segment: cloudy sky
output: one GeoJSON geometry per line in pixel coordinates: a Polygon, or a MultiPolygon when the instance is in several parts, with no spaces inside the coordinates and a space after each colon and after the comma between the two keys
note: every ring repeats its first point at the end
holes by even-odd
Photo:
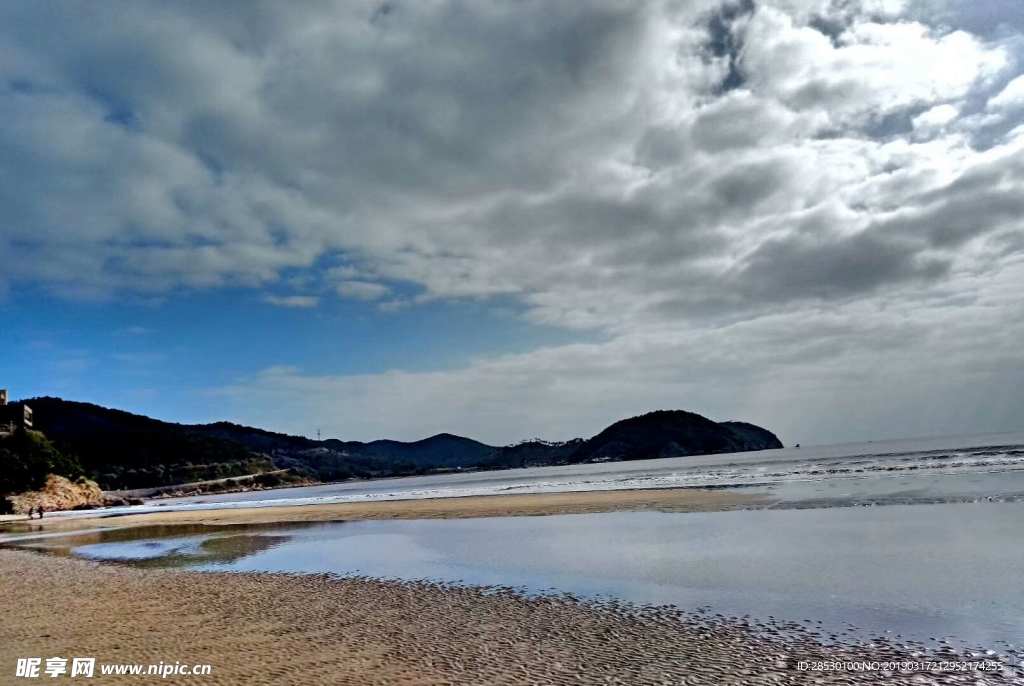
{"type": "Polygon", "coordinates": [[[659,408],[686,408],[718,420],[745,419],[774,429],[787,444],[1024,429],[1024,16],[1015,0],[594,0],[132,2],[7,0],[0,4],[0,382],[16,397],[57,394],[177,421],[231,420],[283,431],[354,439],[419,438],[445,430],[499,444],[535,435],[553,440],[592,435],[616,419],[659,408]]]}

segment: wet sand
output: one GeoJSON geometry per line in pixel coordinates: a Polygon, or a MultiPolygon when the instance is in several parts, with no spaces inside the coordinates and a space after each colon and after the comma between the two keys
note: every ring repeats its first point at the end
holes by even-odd
{"type": "Polygon", "coordinates": [[[556,515],[638,510],[677,512],[718,511],[762,506],[770,501],[758,495],[743,495],[723,490],[671,489],[650,489],[540,494],[526,494],[409,500],[181,511],[112,516],[109,512],[97,510],[90,514],[29,520],[22,516],[0,519],[0,533],[70,531],[109,526],[135,526],[158,524],[262,524],[288,522],[333,521],[367,519],[411,519],[556,515]]]}
{"type": "Polygon", "coordinates": [[[140,569],[0,549],[0,582],[5,606],[0,631],[0,669],[11,678],[18,657],[96,657],[98,677],[105,683],[149,683],[157,677],[99,675],[99,664],[162,662],[212,665],[210,676],[168,676],[166,683],[245,684],[682,684],[1021,683],[1024,672],[920,674],[881,672],[811,672],[798,670],[799,661],[922,659],[928,656],[879,640],[872,646],[824,646],[814,637],[796,628],[682,613],[673,609],[587,603],[563,596],[526,599],[507,589],[480,589],[317,575],[232,574],[140,569]]]}

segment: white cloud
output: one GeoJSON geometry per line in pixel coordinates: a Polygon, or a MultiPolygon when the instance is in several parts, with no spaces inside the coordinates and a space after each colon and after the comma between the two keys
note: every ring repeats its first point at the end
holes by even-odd
{"type": "Polygon", "coordinates": [[[291,296],[282,296],[266,295],[263,299],[267,303],[279,306],[293,308],[308,308],[315,307],[319,301],[318,297],[297,295],[291,296]]]}
{"type": "Polygon", "coordinates": [[[933,129],[940,129],[952,122],[955,121],[959,114],[958,109],[949,103],[935,106],[919,115],[913,119],[913,126],[915,130],[922,129],[926,130],[933,129]]]}
{"type": "Polygon", "coordinates": [[[375,301],[388,295],[382,281],[412,284],[420,300],[513,294],[533,306],[532,318],[572,326],[624,327],[657,312],[731,308],[748,300],[737,279],[752,256],[781,237],[807,237],[806,219],[836,200],[858,205],[818,240],[838,240],[962,172],[943,157],[963,133],[950,132],[939,146],[914,148],[915,169],[942,168],[942,176],[874,165],[887,144],[868,131],[882,116],[913,115],[919,128],[952,121],[951,107],[1007,64],[1006,50],[963,31],[945,32],[899,18],[903,3],[773,2],[734,11],[714,34],[708,22],[719,3],[704,1],[681,4],[602,3],[571,8],[549,4],[497,13],[442,4],[405,6],[377,17],[369,3],[299,3],[286,14],[271,5],[253,4],[244,25],[216,8],[135,7],[127,16],[104,2],[90,6],[104,35],[76,34],[57,42],[31,3],[12,3],[5,16],[19,31],[2,34],[8,81],[27,84],[0,97],[7,135],[0,140],[11,180],[0,198],[8,213],[0,244],[12,257],[6,279],[41,282],[61,292],[78,295],[267,284],[343,255],[349,274],[324,274],[322,281],[343,296],[375,301]],[[814,17],[843,24],[833,37],[821,32],[814,17]],[[715,92],[732,69],[738,79],[730,93],[715,92]]]}
{"type": "MultiPolygon", "coordinates": [[[[742,339],[751,357],[789,370],[765,351],[773,336],[740,335],[785,320],[802,332],[801,344],[825,352],[844,345],[830,331],[858,340],[887,334],[878,311],[901,311],[909,329],[952,326],[976,316],[1017,319],[1012,301],[992,297],[997,279],[1024,250],[1024,137],[1018,136],[1022,32],[1005,16],[988,28],[944,11],[942,27],[914,2],[807,0],[559,3],[401,3],[383,15],[372,2],[249,2],[242,9],[217,5],[94,2],[75,10],[14,0],[0,5],[0,283],[37,284],[74,298],[286,283],[306,296],[268,296],[268,303],[291,306],[340,295],[396,310],[439,299],[512,297],[531,321],[600,330],[612,340],[604,347],[521,358],[546,370],[578,359],[595,361],[550,396],[569,409],[586,394],[607,419],[633,401],[614,401],[617,378],[628,386],[635,354],[665,363],[634,383],[672,406],[690,381],[655,384],[680,358],[700,360],[702,344],[725,350],[742,339]],[[955,285],[964,304],[917,308],[955,285]]],[[[408,398],[443,398],[460,384],[547,392],[523,370],[501,387],[512,361],[492,361],[454,378],[402,374],[369,385],[402,383],[408,398]]],[[[731,408],[771,387],[737,372],[731,408]]],[[[884,367],[889,351],[864,342],[861,356],[831,358],[884,367]]],[[[551,408],[508,391],[494,399],[494,423],[512,402],[551,408]]],[[[352,382],[333,380],[322,387],[341,393],[352,382]]],[[[684,365],[704,385],[716,378],[684,365]]],[[[917,340],[917,360],[934,350],[917,340]]],[[[295,373],[281,381],[320,383],[295,373]]],[[[1018,360],[1006,353],[1008,375],[1018,360]]]]}
{"type": "Polygon", "coordinates": [[[337,285],[337,291],[341,296],[361,300],[377,300],[385,296],[389,293],[389,289],[382,284],[362,281],[343,281],[337,285]]]}
{"type": "Polygon", "coordinates": [[[1006,85],[1002,91],[988,101],[988,107],[991,109],[1011,109],[1024,107],[1024,76],[1018,76],[1006,85]]]}
{"type": "Polygon", "coordinates": [[[363,376],[319,377],[294,368],[275,367],[214,392],[235,419],[308,436],[319,426],[342,438],[369,440],[386,437],[414,440],[449,430],[499,445],[533,435],[557,439],[594,435],[612,421],[656,408],[687,408],[720,420],[741,418],[776,429],[785,442],[815,442],[1012,429],[1024,410],[1017,388],[1024,379],[1024,355],[1018,343],[1024,332],[1022,320],[1004,321],[1001,312],[1024,305],[1018,283],[1024,276],[1024,262],[1020,262],[991,276],[961,276],[947,290],[923,301],[902,304],[852,303],[836,310],[794,311],[711,329],[679,328],[636,331],[603,343],[543,348],[529,353],[478,360],[467,368],[423,373],[396,371],[363,376]],[[962,300],[956,318],[948,318],[948,303],[975,291],[983,281],[990,291],[968,307],[962,300]]]}
{"type": "Polygon", "coordinates": [[[963,96],[980,81],[992,78],[1007,64],[1007,58],[1001,49],[994,49],[962,30],[939,36],[924,25],[915,22],[881,23],[858,21],[849,26],[834,45],[830,38],[809,26],[796,24],[791,17],[779,11],[766,8],[756,13],[747,30],[743,65],[749,72],[754,88],[777,98],[798,111],[820,108],[827,112],[834,126],[844,128],[862,123],[865,117],[884,115],[907,108],[955,99],[963,96]]]}

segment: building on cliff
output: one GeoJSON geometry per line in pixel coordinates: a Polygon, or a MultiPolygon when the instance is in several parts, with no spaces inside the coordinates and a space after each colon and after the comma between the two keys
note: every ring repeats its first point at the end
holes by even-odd
{"type": "Polygon", "coordinates": [[[27,405],[23,403],[18,403],[8,404],[8,397],[6,389],[0,389],[0,435],[12,433],[19,428],[31,429],[33,425],[33,416],[32,409],[27,405]]]}

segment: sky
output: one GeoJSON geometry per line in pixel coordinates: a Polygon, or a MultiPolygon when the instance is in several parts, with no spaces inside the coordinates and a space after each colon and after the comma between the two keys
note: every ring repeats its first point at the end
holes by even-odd
{"type": "Polygon", "coordinates": [[[185,423],[227,420],[297,434],[357,440],[420,438],[447,431],[498,445],[532,437],[559,440],[593,435],[615,420],[657,409],[687,409],[717,420],[745,420],[768,427],[789,444],[1024,430],[1024,14],[1013,0],[611,0],[221,1],[6,0],[0,4],[0,383],[15,398],[57,395],[185,423]]]}

